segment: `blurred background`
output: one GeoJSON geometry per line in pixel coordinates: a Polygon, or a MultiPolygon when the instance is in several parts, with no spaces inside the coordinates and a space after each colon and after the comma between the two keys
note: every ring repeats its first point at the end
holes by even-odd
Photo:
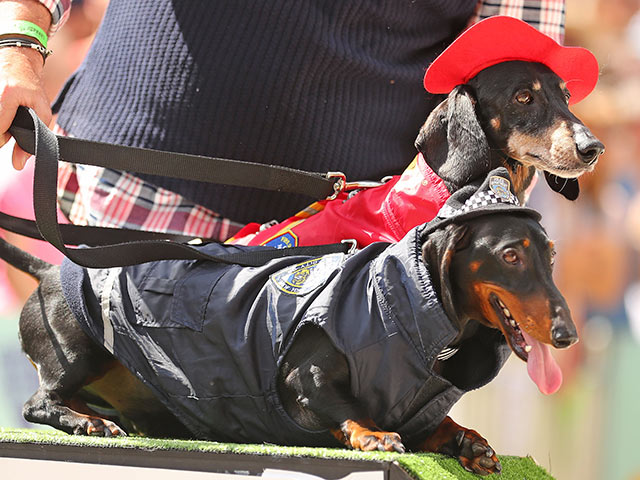
{"type": "Polygon", "coordinates": [[[543,180],[539,181],[529,203],[543,214],[542,222],[555,243],[557,252],[554,278],[569,305],[580,336],[580,342],[567,351],[553,351],[564,372],[564,384],[556,394],[545,397],[528,378],[525,364],[513,356],[495,381],[478,391],[467,394],[454,408],[450,416],[463,425],[477,429],[499,453],[518,455],[530,455],[559,480],[640,480],[639,430],[640,422],[640,0],[566,0],[566,45],[579,45],[590,49],[598,59],[601,75],[595,92],[571,109],[607,147],[594,173],[583,175],[580,180],[581,194],[576,202],[565,201],[552,192],[543,180]]]}
{"type": "MultiPolygon", "coordinates": [[[[567,0],[565,45],[581,45],[593,51],[600,63],[601,77],[594,93],[572,109],[607,147],[594,173],[581,176],[581,197],[575,202],[564,201],[540,180],[529,203],[543,214],[542,222],[557,246],[555,280],[568,301],[582,340],[568,351],[554,352],[564,372],[564,384],[558,393],[545,398],[528,377],[525,364],[513,356],[495,381],[484,388],[464,396],[450,414],[460,424],[478,430],[500,454],[530,455],[559,480],[640,480],[640,196],[640,0],[567,0]]],[[[22,421],[21,405],[37,386],[36,372],[21,354],[17,339],[17,315],[24,300],[35,285],[30,279],[0,263],[0,427],[35,427],[22,421]]],[[[47,62],[46,71],[49,94],[53,99],[64,81],[82,60],[108,0],[77,0],[70,21],[50,42],[55,53],[47,62]]],[[[0,151],[0,211],[31,217],[31,173],[12,170],[7,147],[0,151]]],[[[4,233],[9,240],[52,262],[60,256],[45,244],[4,233]]]]}

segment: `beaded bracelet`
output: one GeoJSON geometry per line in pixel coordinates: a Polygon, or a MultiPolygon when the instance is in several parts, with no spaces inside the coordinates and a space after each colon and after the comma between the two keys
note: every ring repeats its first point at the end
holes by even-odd
{"type": "Polygon", "coordinates": [[[44,30],[34,23],[22,20],[16,20],[7,22],[0,21],[0,36],[7,35],[22,35],[36,39],[46,50],[48,39],[47,35],[44,30]]]}
{"type": "Polygon", "coordinates": [[[11,37],[7,38],[0,39],[0,48],[7,47],[22,47],[31,48],[37,51],[42,55],[43,59],[43,65],[45,62],[47,57],[53,53],[52,51],[45,48],[37,42],[28,39],[11,37]]]}

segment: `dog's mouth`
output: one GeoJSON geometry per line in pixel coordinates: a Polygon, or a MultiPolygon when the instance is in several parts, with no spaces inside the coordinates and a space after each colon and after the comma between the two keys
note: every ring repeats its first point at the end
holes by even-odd
{"type": "Polygon", "coordinates": [[[511,312],[503,302],[495,294],[491,294],[490,298],[490,302],[496,312],[501,324],[503,332],[512,351],[522,360],[528,362],[529,353],[532,348],[526,341],[519,325],[513,317],[511,312]]]}
{"type": "Polygon", "coordinates": [[[491,293],[489,300],[499,319],[502,331],[510,348],[519,358],[527,363],[527,372],[542,393],[549,394],[553,393],[559,389],[562,383],[562,373],[557,363],[550,353],[549,346],[535,339],[522,329],[509,308],[495,293],[491,293]]]}
{"type": "Polygon", "coordinates": [[[602,144],[581,126],[567,121],[562,121],[549,128],[542,137],[516,131],[512,131],[507,140],[505,150],[510,157],[522,163],[564,178],[575,178],[587,172],[593,171],[604,148],[602,144]]]}
{"type": "Polygon", "coordinates": [[[577,178],[583,174],[594,170],[597,162],[591,164],[577,163],[573,166],[565,165],[561,165],[557,162],[546,162],[542,156],[532,152],[527,152],[522,156],[524,158],[517,160],[524,164],[532,166],[538,170],[545,171],[563,178],[577,178]]]}

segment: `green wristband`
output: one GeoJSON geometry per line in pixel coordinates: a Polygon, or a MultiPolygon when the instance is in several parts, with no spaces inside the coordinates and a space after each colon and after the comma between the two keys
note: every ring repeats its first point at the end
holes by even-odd
{"type": "Polygon", "coordinates": [[[0,21],[0,35],[18,34],[30,37],[36,39],[45,49],[47,46],[48,37],[44,30],[37,25],[31,22],[22,20],[15,20],[17,21],[3,22],[0,21]]]}

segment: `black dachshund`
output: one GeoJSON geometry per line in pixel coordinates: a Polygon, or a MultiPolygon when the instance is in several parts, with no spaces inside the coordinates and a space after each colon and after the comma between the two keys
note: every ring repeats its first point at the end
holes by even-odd
{"type": "MultiPolygon", "coordinates": [[[[434,221],[412,230],[397,244],[376,243],[352,255],[334,254],[316,258],[290,256],[270,262],[261,268],[198,261],[163,261],[113,269],[85,269],[66,261],[60,269],[0,241],[0,257],[41,281],[38,288],[26,303],[20,319],[20,335],[24,351],[38,371],[40,387],[24,406],[24,418],[75,434],[111,436],[134,432],[155,436],[319,446],[345,445],[357,450],[438,451],[458,458],[464,467],[481,475],[501,471],[497,456],[480,434],[456,424],[446,414],[464,392],[484,385],[496,375],[511,351],[528,363],[529,375],[546,394],[558,388],[561,376],[547,351],[547,344],[563,349],[578,340],[568,307],[552,280],[553,248],[534,211],[518,206],[506,169],[496,169],[479,188],[467,186],[451,198],[434,221]]],[[[234,252],[243,247],[212,244],[200,247],[211,253],[234,252]]]]}

